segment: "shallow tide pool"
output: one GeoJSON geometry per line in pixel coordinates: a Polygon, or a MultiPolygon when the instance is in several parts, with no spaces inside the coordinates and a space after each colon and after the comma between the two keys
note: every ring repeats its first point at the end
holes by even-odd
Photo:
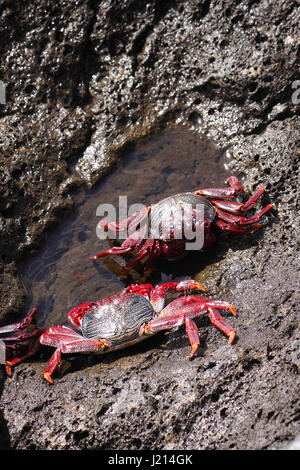
{"type": "MultiPolygon", "coordinates": [[[[40,249],[25,262],[22,270],[23,280],[27,293],[27,307],[38,306],[38,325],[48,326],[57,323],[66,323],[68,311],[82,302],[91,301],[116,293],[130,282],[139,282],[139,274],[127,280],[119,277],[120,267],[125,260],[120,257],[108,257],[93,261],[88,257],[105,250],[109,247],[109,240],[100,240],[96,234],[96,226],[100,219],[95,213],[99,204],[108,203],[118,208],[119,204],[119,196],[127,196],[128,206],[135,203],[150,205],[170,195],[209,186],[224,186],[224,181],[230,174],[226,168],[229,161],[226,151],[218,149],[214,143],[185,128],[174,127],[162,130],[142,139],[137,144],[132,144],[120,158],[109,175],[105,177],[90,191],[81,190],[74,195],[76,206],[74,213],[63,218],[59,226],[48,233],[40,249]]],[[[190,258],[170,263],[162,262],[158,271],[150,281],[156,282],[193,277],[201,268],[197,262],[197,255],[195,252],[190,258]]]]}

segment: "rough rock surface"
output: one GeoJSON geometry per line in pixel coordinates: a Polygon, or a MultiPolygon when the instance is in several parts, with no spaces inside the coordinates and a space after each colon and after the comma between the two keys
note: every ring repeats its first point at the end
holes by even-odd
{"type": "Polygon", "coordinates": [[[290,0],[234,1],[116,0],[33,1],[29,3],[0,0],[0,51],[3,65],[0,78],[6,84],[6,104],[0,104],[0,307],[0,322],[12,321],[24,308],[25,294],[19,272],[19,264],[40,241],[45,231],[74,206],[72,191],[83,184],[90,186],[106,174],[115,158],[132,142],[163,124],[182,124],[210,137],[222,148],[230,148],[233,172],[244,177],[245,187],[251,191],[261,184],[265,186],[276,210],[272,220],[257,237],[255,245],[237,239],[225,252],[220,246],[215,249],[215,261],[198,275],[216,297],[230,299],[240,313],[234,322],[239,340],[230,348],[220,333],[207,325],[201,328],[202,349],[193,362],[186,361],[189,345],[183,329],[105,358],[101,363],[88,357],[77,361],[76,369],[57,379],[53,388],[40,379],[45,360],[25,362],[16,368],[12,378],[6,380],[1,369],[1,394],[0,447],[23,449],[82,449],[86,448],[145,449],[275,449],[287,446],[299,432],[299,389],[297,385],[300,349],[296,258],[299,221],[296,204],[299,157],[299,97],[293,84],[298,77],[299,51],[299,2],[290,0]]]}

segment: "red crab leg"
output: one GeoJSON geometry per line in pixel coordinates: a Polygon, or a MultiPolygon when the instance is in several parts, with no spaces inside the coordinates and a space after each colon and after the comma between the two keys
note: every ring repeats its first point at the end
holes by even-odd
{"type": "Polygon", "coordinates": [[[183,309],[182,312],[176,314],[159,317],[157,317],[142,327],[140,331],[140,335],[146,334],[154,334],[160,331],[173,328],[181,325],[185,324],[186,328],[186,332],[188,336],[192,349],[190,356],[190,360],[195,353],[200,343],[199,335],[197,326],[193,319],[186,315],[183,309]]]}
{"type": "Polygon", "coordinates": [[[236,334],[234,329],[224,320],[216,309],[225,310],[230,310],[233,315],[236,315],[235,307],[227,302],[213,300],[198,296],[188,296],[184,297],[181,297],[170,303],[167,307],[163,309],[161,313],[141,328],[140,334],[153,334],[159,331],[176,327],[185,323],[186,325],[186,329],[192,348],[190,359],[193,357],[200,343],[199,338],[196,341],[196,332],[198,335],[198,330],[196,324],[190,320],[191,320],[208,312],[212,323],[228,336],[229,340],[229,344],[232,344],[236,334]],[[185,319],[189,317],[189,321],[185,319]]]}
{"type": "Polygon", "coordinates": [[[245,203],[241,203],[230,201],[213,199],[211,202],[217,207],[233,213],[245,212],[253,208],[255,205],[257,201],[262,195],[265,191],[263,187],[260,187],[245,203]]]}
{"type": "Polygon", "coordinates": [[[44,331],[43,327],[42,329],[35,330],[35,331],[23,336],[26,336],[25,340],[26,340],[30,339],[28,347],[30,347],[30,349],[25,353],[19,356],[6,361],[5,368],[6,366],[6,372],[10,377],[11,375],[11,367],[15,366],[15,365],[31,356],[32,356],[36,353],[40,346],[39,338],[44,331]]]}
{"type": "Polygon", "coordinates": [[[234,176],[230,176],[226,181],[230,186],[230,188],[207,188],[198,190],[193,193],[197,194],[210,197],[225,198],[232,198],[239,194],[243,193],[243,187],[239,180],[234,176]]]}
{"type": "Polygon", "coordinates": [[[257,191],[244,203],[240,209],[243,212],[247,211],[253,208],[255,205],[257,201],[262,195],[265,191],[266,190],[262,187],[259,187],[257,191]]]}
{"type": "Polygon", "coordinates": [[[154,245],[154,239],[150,237],[149,237],[140,249],[140,250],[136,256],[129,262],[127,264],[123,269],[122,272],[124,273],[128,273],[133,267],[139,261],[150,255],[152,249],[154,245]]]}
{"type": "Polygon", "coordinates": [[[94,352],[98,351],[100,347],[103,349],[110,346],[107,341],[103,341],[91,339],[86,339],[69,328],[62,325],[51,327],[50,326],[42,336],[40,340],[41,344],[58,347],[50,359],[49,363],[43,374],[44,378],[50,383],[54,383],[51,376],[54,371],[61,361],[61,354],[64,353],[89,352],[94,352]]]}
{"type": "Polygon", "coordinates": [[[50,383],[53,384],[53,380],[51,376],[54,371],[61,361],[61,353],[66,353],[89,352],[94,352],[98,351],[98,350],[101,345],[98,340],[88,340],[80,339],[77,341],[73,341],[70,343],[65,343],[58,347],[52,356],[50,360],[48,365],[43,374],[44,378],[50,383]]]}
{"type": "Polygon", "coordinates": [[[187,316],[185,316],[185,320],[186,332],[188,336],[191,346],[191,352],[189,358],[189,359],[193,359],[192,358],[196,352],[200,344],[199,332],[198,328],[196,324],[192,319],[187,316]]]}
{"type": "Polygon", "coordinates": [[[194,280],[187,280],[179,282],[172,282],[164,283],[153,288],[150,294],[150,301],[156,312],[160,312],[163,309],[166,297],[170,293],[175,293],[184,292],[190,290],[200,290],[204,291],[206,290],[203,285],[198,282],[194,280]]]}
{"type": "Polygon", "coordinates": [[[37,308],[34,308],[30,310],[30,311],[26,316],[21,322],[11,324],[0,327],[0,334],[18,331],[24,329],[30,325],[32,321],[33,317],[37,310],[37,308]]]}
{"type": "Polygon", "coordinates": [[[247,225],[251,225],[255,224],[260,221],[260,220],[266,213],[272,209],[272,204],[269,204],[266,206],[260,211],[252,216],[248,218],[243,218],[237,223],[242,226],[247,225]]]}
{"type": "Polygon", "coordinates": [[[236,194],[240,194],[244,191],[243,187],[241,183],[236,176],[231,176],[226,180],[226,184],[227,182],[233,190],[234,189],[236,194]]]}
{"type": "Polygon", "coordinates": [[[106,251],[89,257],[91,258],[89,259],[97,259],[103,256],[113,254],[111,255],[115,255],[124,254],[130,252],[137,248],[141,242],[144,238],[147,230],[147,226],[143,226],[124,241],[120,247],[113,247],[106,251]]]}
{"type": "Polygon", "coordinates": [[[236,334],[235,330],[224,320],[218,311],[214,307],[210,306],[208,306],[208,310],[210,318],[210,321],[218,328],[227,335],[229,339],[227,343],[232,344],[235,338],[236,334]]]}
{"type": "Polygon", "coordinates": [[[131,216],[124,220],[118,223],[116,222],[108,222],[107,220],[103,220],[99,222],[101,226],[103,226],[113,231],[117,232],[129,229],[133,229],[137,227],[147,216],[152,206],[148,206],[135,213],[131,216]]]}
{"type": "Polygon", "coordinates": [[[151,277],[150,276],[151,274],[156,261],[160,256],[161,252],[161,250],[160,245],[158,240],[157,239],[154,243],[154,247],[152,252],[148,260],[145,265],[144,272],[144,274],[145,278],[151,277]]]}
{"type": "Polygon", "coordinates": [[[241,216],[233,214],[228,213],[220,209],[216,208],[216,211],[220,219],[221,219],[235,226],[253,225],[254,224],[260,221],[260,220],[272,207],[271,203],[270,205],[265,206],[261,211],[248,218],[241,216]]]}
{"type": "Polygon", "coordinates": [[[221,220],[216,220],[216,224],[222,231],[230,233],[245,233],[251,230],[254,230],[259,228],[263,225],[261,224],[256,224],[248,226],[241,227],[241,225],[239,228],[235,227],[232,225],[221,220]]]}
{"type": "Polygon", "coordinates": [[[144,260],[142,259],[148,258],[145,265],[144,270],[144,274],[145,278],[149,277],[151,273],[156,260],[160,255],[160,247],[158,239],[156,241],[151,237],[149,237],[141,248],[141,250],[136,257],[135,257],[123,268],[122,272],[125,274],[139,261],[144,260]]]}
{"type": "Polygon", "coordinates": [[[195,318],[201,314],[206,312],[208,306],[210,306],[222,310],[229,310],[236,317],[236,311],[233,305],[225,301],[214,300],[200,296],[190,295],[186,295],[188,296],[178,298],[174,300],[163,309],[160,315],[163,316],[172,315],[177,313],[183,307],[185,311],[191,318],[195,318]]]}
{"type": "Polygon", "coordinates": [[[145,295],[149,297],[149,295],[153,288],[152,284],[148,283],[144,284],[132,284],[126,287],[123,293],[130,294],[134,294],[145,295]]]}
{"type": "Polygon", "coordinates": [[[40,344],[39,339],[41,335],[44,331],[44,328],[41,328],[29,333],[13,335],[15,336],[0,338],[6,343],[7,353],[9,355],[19,354],[6,361],[5,365],[7,374],[11,377],[11,368],[20,362],[35,354],[39,348],[40,344]]]}
{"type": "Polygon", "coordinates": [[[238,214],[243,204],[237,202],[218,199],[212,199],[211,201],[216,208],[222,209],[226,211],[238,214]]]}
{"type": "Polygon", "coordinates": [[[62,343],[76,341],[83,338],[80,334],[68,327],[63,325],[59,325],[55,326],[48,327],[40,339],[40,343],[44,345],[55,347],[59,347],[62,343]]]}
{"type": "Polygon", "coordinates": [[[156,260],[160,255],[160,248],[159,241],[152,238],[148,238],[145,243],[142,247],[141,250],[136,257],[135,257],[123,268],[122,272],[126,274],[137,262],[148,258],[145,264],[144,271],[144,277],[146,278],[150,276],[154,265],[156,260]]]}
{"type": "Polygon", "coordinates": [[[204,189],[200,189],[193,192],[193,194],[197,194],[198,195],[212,197],[227,198],[231,198],[235,197],[236,193],[236,191],[232,188],[206,188],[204,189]]]}
{"type": "Polygon", "coordinates": [[[87,302],[82,304],[81,304],[75,308],[74,308],[68,312],[68,322],[77,329],[80,329],[81,325],[81,321],[83,317],[87,312],[88,311],[92,309],[94,304],[92,303],[87,302]]]}

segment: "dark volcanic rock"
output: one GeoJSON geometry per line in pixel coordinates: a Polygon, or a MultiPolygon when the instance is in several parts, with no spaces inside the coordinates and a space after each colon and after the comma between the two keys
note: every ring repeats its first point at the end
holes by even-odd
{"type": "Polygon", "coordinates": [[[74,206],[72,191],[83,184],[90,186],[110,170],[112,163],[128,144],[162,125],[181,124],[210,137],[222,148],[230,148],[233,172],[244,177],[245,186],[250,192],[263,183],[275,208],[273,219],[260,233],[233,241],[225,255],[216,247],[216,261],[199,273],[199,279],[210,280],[210,294],[217,298],[226,298],[236,306],[239,314],[234,321],[239,339],[230,348],[220,333],[207,325],[200,329],[203,348],[193,362],[187,361],[188,342],[182,330],[106,358],[102,362],[92,359],[81,359],[51,387],[40,378],[46,358],[19,365],[10,380],[0,376],[3,441],[0,446],[22,449],[79,449],[83,448],[148,449],[263,449],[282,448],[299,433],[299,390],[297,386],[299,367],[299,298],[297,292],[296,234],[300,227],[296,205],[299,156],[299,104],[293,95],[299,60],[299,3],[291,0],[267,1],[196,1],[152,0],[101,1],[23,2],[0,0],[0,50],[3,65],[0,78],[6,86],[7,104],[0,104],[1,145],[0,150],[0,322],[11,321],[24,309],[25,295],[18,269],[19,264],[40,241],[45,231],[74,206]]]}

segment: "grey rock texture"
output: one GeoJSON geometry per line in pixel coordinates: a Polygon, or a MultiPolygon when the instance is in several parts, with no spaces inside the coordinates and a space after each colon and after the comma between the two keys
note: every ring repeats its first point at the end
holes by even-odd
{"type": "Polygon", "coordinates": [[[19,449],[275,449],[287,447],[299,432],[299,296],[297,289],[298,177],[299,161],[299,101],[293,84],[299,77],[299,2],[290,0],[235,1],[115,0],[71,0],[58,2],[0,0],[0,50],[2,62],[1,79],[6,85],[7,103],[0,106],[0,322],[13,321],[24,309],[26,297],[18,266],[41,241],[47,230],[59,221],[62,215],[74,208],[73,190],[84,185],[90,187],[109,171],[128,144],[164,125],[183,125],[206,135],[231,153],[231,170],[243,178],[246,189],[250,192],[263,184],[275,209],[272,219],[252,242],[251,237],[229,243],[225,255],[222,247],[215,247],[215,260],[200,272],[198,277],[216,297],[230,300],[240,312],[234,322],[239,340],[230,348],[220,333],[208,325],[201,329],[201,340],[206,346],[192,362],[187,361],[189,344],[182,330],[98,360],[90,358],[79,359],[75,368],[57,379],[53,388],[41,380],[46,359],[25,362],[16,368],[12,378],[5,379],[1,371],[1,447],[19,449]]]}

